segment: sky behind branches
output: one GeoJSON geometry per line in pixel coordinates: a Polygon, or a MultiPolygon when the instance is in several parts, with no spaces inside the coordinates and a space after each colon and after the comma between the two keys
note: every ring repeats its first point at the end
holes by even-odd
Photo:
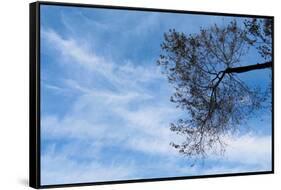
{"type": "MultiPolygon", "coordinates": [[[[173,88],[162,73],[156,62],[161,52],[160,44],[163,40],[163,34],[172,28],[188,34],[198,32],[200,28],[210,26],[214,24],[224,25],[234,18],[229,17],[185,14],[147,12],[41,5],[41,140],[41,185],[106,181],[184,176],[224,173],[230,173],[271,170],[271,111],[266,109],[259,112],[244,125],[238,127],[242,129],[238,134],[226,136],[225,140],[228,144],[225,156],[211,155],[203,163],[190,167],[191,161],[179,154],[168,144],[172,141],[181,141],[183,137],[173,134],[169,128],[169,124],[186,115],[169,100],[173,92],[173,88]]],[[[266,88],[270,82],[270,71],[266,69],[241,75],[242,79],[250,86],[258,85],[262,88],[266,88]]],[[[249,53],[242,59],[241,65],[258,63],[262,61],[255,49],[250,49],[249,53]]],[[[242,23],[243,19],[236,18],[238,23],[242,23]]]]}

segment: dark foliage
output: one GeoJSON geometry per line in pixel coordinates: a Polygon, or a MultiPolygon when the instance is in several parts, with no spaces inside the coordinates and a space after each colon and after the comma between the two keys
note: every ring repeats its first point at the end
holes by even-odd
{"type": "Polygon", "coordinates": [[[271,67],[271,39],[270,22],[266,21],[262,22],[255,20],[249,21],[245,21],[245,28],[240,29],[235,20],[224,27],[220,27],[216,25],[206,29],[201,29],[199,33],[187,35],[183,33],[172,30],[164,34],[164,41],[161,46],[163,53],[158,60],[158,64],[163,68],[163,72],[167,75],[168,80],[174,87],[175,91],[170,100],[175,103],[178,107],[185,111],[186,116],[171,124],[171,131],[175,132],[185,138],[184,142],[177,144],[172,142],[171,145],[188,157],[203,158],[211,152],[220,153],[224,153],[226,143],[223,140],[224,135],[234,132],[238,126],[247,120],[254,112],[260,108],[265,99],[260,89],[247,86],[243,81],[239,79],[239,73],[244,72],[271,67]],[[240,64],[241,59],[247,52],[249,47],[257,44],[260,55],[270,61],[261,64],[251,63],[245,67],[240,64]]]}
{"type": "Polygon", "coordinates": [[[246,38],[247,42],[251,45],[255,45],[258,50],[260,54],[265,60],[270,60],[271,62],[272,56],[272,25],[273,27],[272,19],[252,19],[250,20],[245,20],[244,24],[247,32],[246,38]]]}

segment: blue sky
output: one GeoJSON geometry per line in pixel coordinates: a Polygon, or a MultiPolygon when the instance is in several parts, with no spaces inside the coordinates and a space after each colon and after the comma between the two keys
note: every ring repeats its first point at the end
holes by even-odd
{"type": "MultiPolygon", "coordinates": [[[[263,110],[254,118],[249,120],[246,126],[239,126],[245,130],[234,135],[225,136],[225,140],[229,145],[223,158],[212,154],[202,163],[190,168],[190,161],[176,152],[169,144],[172,141],[181,141],[180,137],[172,133],[169,129],[169,124],[185,114],[169,101],[173,90],[157,66],[156,61],[160,53],[160,45],[163,40],[163,33],[172,28],[188,33],[195,33],[199,31],[200,27],[209,26],[215,23],[224,24],[233,18],[227,17],[144,12],[41,5],[41,135],[41,185],[121,180],[168,177],[271,170],[271,113],[267,110],[263,110]]],[[[242,77],[250,86],[256,83],[265,86],[270,80],[268,71],[250,72],[242,77]]],[[[243,60],[244,63],[262,62],[253,48],[243,60]]]]}

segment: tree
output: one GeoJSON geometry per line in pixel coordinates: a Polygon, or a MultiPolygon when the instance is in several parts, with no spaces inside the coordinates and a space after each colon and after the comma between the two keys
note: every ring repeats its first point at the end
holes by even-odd
{"type": "Polygon", "coordinates": [[[190,157],[199,157],[204,158],[210,152],[216,152],[224,153],[226,143],[223,140],[224,135],[232,133],[244,122],[260,108],[266,99],[262,90],[258,88],[254,88],[249,86],[239,78],[239,74],[261,69],[272,68],[272,52],[271,48],[272,38],[272,23],[270,19],[252,20],[245,20],[244,27],[239,26],[235,20],[231,21],[228,25],[223,26],[214,25],[206,29],[201,28],[199,34],[191,34],[187,35],[174,29],[164,34],[164,41],[161,46],[163,52],[157,62],[167,76],[169,82],[174,86],[175,92],[171,97],[170,101],[175,103],[178,107],[185,111],[186,116],[171,124],[170,130],[186,138],[183,143],[170,143],[174,148],[178,149],[180,153],[190,157]],[[264,57],[264,62],[260,63],[247,63],[247,65],[241,65],[241,60],[246,54],[251,46],[256,47],[260,53],[256,54],[264,57]]]}

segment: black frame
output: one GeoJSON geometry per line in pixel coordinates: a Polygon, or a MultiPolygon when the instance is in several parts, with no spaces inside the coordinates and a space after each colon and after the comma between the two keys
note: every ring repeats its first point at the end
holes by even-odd
{"type": "Polygon", "coordinates": [[[110,184],[118,184],[127,183],[144,182],[161,181],[190,179],[235,176],[255,175],[264,174],[274,174],[274,16],[255,15],[209,12],[194,11],[161,9],[151,8],[129,7],[122,6],[100,5],[69,3],[38,1],[29,4],[29,49],[30,70],[29,79],[29,151],[29,186],[37,189],[42,188],[68,187],[79,186],[99,185],[110,184]],[[65,6],[76,7],[97,8],[140,11],[153,12],[162,12],[189,14],[191,14],[225,16],[239,17],[262,18],[271,18],[273,23],[272,28],[272,99],[272,123],[271,148],[272,166],[271,171],[247,172],[240,173],[218,174],[191,176],[156,178],[147,179],[127,180],[81,183],[62,184],[50,185],[41,185],[40,178],[40,5],[48,5],[65,6]]]}

